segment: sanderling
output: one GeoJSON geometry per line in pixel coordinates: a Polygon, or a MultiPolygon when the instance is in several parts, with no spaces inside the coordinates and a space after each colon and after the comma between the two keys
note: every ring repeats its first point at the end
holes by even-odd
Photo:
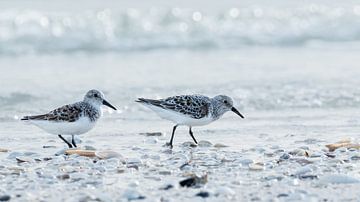
{"type": "Polygon", "coordinates": [[[97,90],[89,90],[86,94],[83,101],[77,102],[73,104],[66,105],[56,109],[46,114],[40,115],[30,116],[26,116],[21,119],[29,122],[41,128],[47,132],[56,135],[64,141],[70,148],[77,147],[74,139],[74,135],[79,135],[87,132],[92,129],[95,125],[97,121],[102,115],[101,105],[105,105],[115,110],[117,109],[104,99],[104,94],[97,90]],[[61,136],[64,135],[72,135],[72,142],[70,143],[61,136]]]}
{"type": "Polygon", "coordinates": [[[189,133],[193,140],[197,144],[195,137],[193,136],[192,127],[206,125],[218,119],[226,112],[231,110],[242,118],[245,117],[233,106],[233,102],[230,97],[223,95],[219,95],[212,98],[200,95],[179,95],[181,96],[168,97],[170,98],[156,100],[150,99],[139,98],[136,101],[144,104],[151,109],[157,113],[161,118],[169,120],[176,124],[173,128],[171,139],[169,144],[172,149],[173,145],[173,141],[174,135],[176,128],[180,125],[184,125],[189,126],[189,133]]]}

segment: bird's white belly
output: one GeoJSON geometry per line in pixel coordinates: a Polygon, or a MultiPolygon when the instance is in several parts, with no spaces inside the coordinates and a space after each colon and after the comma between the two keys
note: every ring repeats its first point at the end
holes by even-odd
{"type": "Polygon", "coordinates": [[[205,117],[200,119],[196,119],[192,118],[189,116],[173,111],[167,110],[154,106],[149,105],[150,108],[158,114],[161,118],[169,120],[179,125],[195,126],[199,126],[206,125],[212,122],[214,120],[210,117],[205,117]]]}
{"type": "Polygon", "coordinates": [[[89,118],[85,117],[80,117],[77,121],[73,122],[67,122],[63,121],[59,122],[52,121],[34,120],[30,122],[35,125],[49,133],[57,135],[79,135],[87,132],[92,129],[95,125],[96,122],[91,122],[89,118]]]}

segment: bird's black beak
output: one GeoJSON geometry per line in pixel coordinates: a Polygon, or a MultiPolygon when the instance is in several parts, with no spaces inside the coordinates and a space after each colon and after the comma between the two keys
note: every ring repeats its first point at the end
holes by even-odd
{"type": "Polygon", "coordinates": [[[102,104],[107,106],[115,110],[118,110],[116,108],[104,99],[102,103],[102,104]]]}
{"type": "Polygon", "coordinates": [[[231,110],[232,111],[238,115],[242,118],[244,118],[244,116],[234,107],[232,107],[231,110]]]}

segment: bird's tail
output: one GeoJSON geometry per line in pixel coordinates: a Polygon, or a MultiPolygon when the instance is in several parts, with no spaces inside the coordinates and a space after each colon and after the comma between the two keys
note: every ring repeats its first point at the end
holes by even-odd
{"type": "Polygon", "coordinates": [[[137,98],[139,99],[135,100],[135,102],[144,103],[148,103],[147,100],[148,99],[142,98],[137,98]]]}
{"type": "Polygon", "coordinates": [[[24,116],[24,117],[19,120],[23,120],[22,121],[30,120],[29,116],[24,116]]]}
{"type": "Polygon", "coordinates": [[[151,105],[153,105],[158,107],[162,107],[161,105],[161,101],[159,100],[148,99],[142,98],[137,98],[139,99],[134,101],[144,104],[151,105]]]}
{"type": "Polygon", "coordinates": [[[25,121],[34,120],[40,120],[44,119],[45,116],[46,118],[46,114],[42,115],[38,115],[30,116],[25,116],[19,120],[25,121]]]}

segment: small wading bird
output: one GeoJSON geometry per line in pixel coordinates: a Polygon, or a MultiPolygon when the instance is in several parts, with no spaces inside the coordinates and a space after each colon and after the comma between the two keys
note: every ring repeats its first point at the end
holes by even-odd
{"type": "Polygon", "coordinates": [[[73,104],[66,105],[56,109],[46,114],[41,115],[29,116],[24,116],[21,120],[30,122],[35,125],[49,133],[57,135],[61,139],[67,144],[69,148],[77,147],[74,139],[74,135],[79,135],[87,132],[92,129],[95,125],[97,121],[102,115],[101,105],[105,105],[115,110],[117,109],[104,99],[104,94],[97,90],[89,90],[86,94],[83,101],[77,102],[73,104]],[[72,139],[71,144],[61,135],[71,135],[72,139]]]}
{"type": "Polygon", "coordinates": [[[206,125],[214,121],[219,119],[223,114],[231,110],[242,118],[245,117],[233,106],[233,102],[230,97],[223,95],[219,95],[212,98],[200,95],[180,95],[178,96],[171,97],[164,99],[154,100],[152,99],[138,98],[137,102],[141,103],[148,107],[158,114],[161,118],[169,120],[176,124],[173,128],[171,139],[169,144],[172,149],[173,145],[173,140],[175,131],[178,126],[182,125],[189,126],[189,133],[193,140],[197,144],[195,137],[193,136],[192,127],[206,125]]]}

